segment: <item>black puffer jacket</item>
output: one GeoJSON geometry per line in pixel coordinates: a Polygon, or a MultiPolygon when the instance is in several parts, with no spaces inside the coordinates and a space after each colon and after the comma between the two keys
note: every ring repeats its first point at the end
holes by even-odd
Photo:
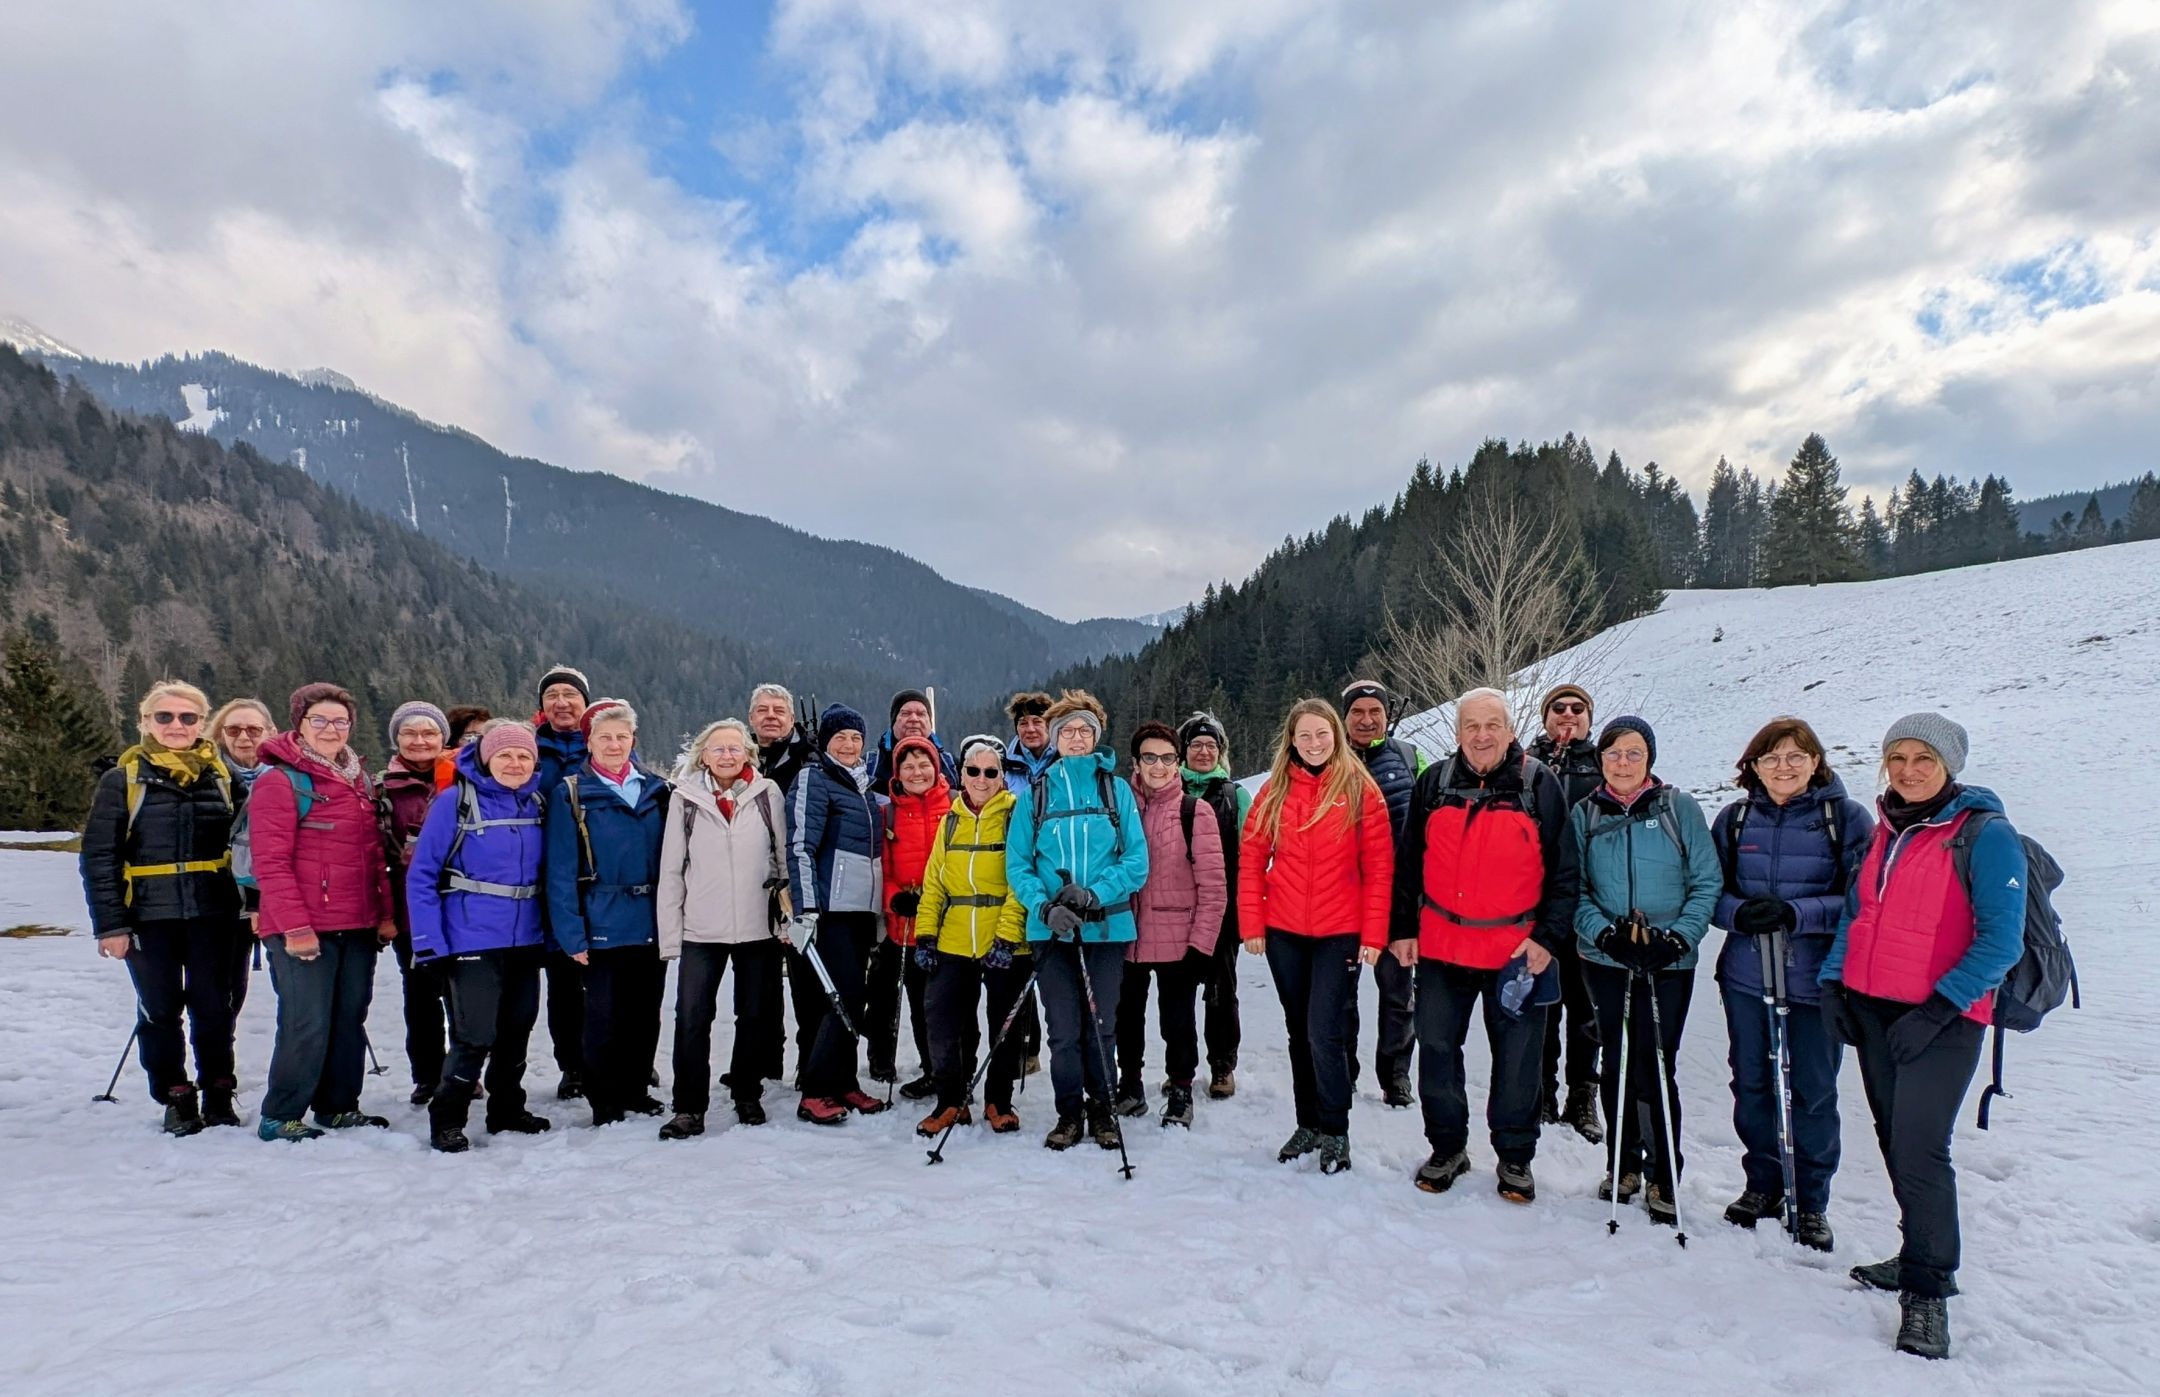
{"type": "Polygon", "coordinates": [[[1560,780],[1569,809],[1598,788],[1603,780],[1601,763],[1594,743],[1586,738],[1572,740],[1563,750],[1550,736],[1539,736],[1528,748],[1530,754],[1550,769],[1560,780]]]}
{"type": "Polygon", "coordinates": [[[216,771],[209,770],[185,785],[169,772],[142,762],[138,767],[143,797],[131,831],[128,825],[126,767],[117,765],[101,776],[81,843],[81,869],[87,905],[95,932],[101,936],[123,933],[148,922],[237,918],[242,899],[229,869],[136,878],[130,904],[124,867],[218,861],[228,852],[234,818],[245,800],[245,785],[232,781],[232,802],[229,806],[216,771]]]}

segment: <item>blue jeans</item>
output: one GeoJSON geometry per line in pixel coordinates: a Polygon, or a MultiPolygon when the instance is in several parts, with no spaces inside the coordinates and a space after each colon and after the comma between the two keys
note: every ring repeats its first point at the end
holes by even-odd
{"type": "Polygon", "coordinates": [[[283,935],[267,938],[273,984],[277,994],[277,1025],[262,1113],[265,1118],[284,1121],[303,1119],[311,1104],[320,1117],[358,1109],[368,1050],[365,1023],[372,996],[375,966],[380,944],[373,928],[320,933],[318,958],[304,962],[288,954],[283,935]]]}
{"type": "MultiPolygon", "coordinates": [[[[1796,1206],[1803,1212],[1826,1212],[1841,1145],[1837,1088],[1843,1048],[1827,1036],[1818,1005],[1791,1003],[1787,1017],[1796,1206]]],[[[1785,1193],[1779,1146],[1781,1112],[1771,1051],[1770,1013],[1759,996],[1720,988],[1728,1028],[1735,1129],[1744,1146],[1743,1163],[1747,1188],[1778,1197],[1785,1193]]]]}

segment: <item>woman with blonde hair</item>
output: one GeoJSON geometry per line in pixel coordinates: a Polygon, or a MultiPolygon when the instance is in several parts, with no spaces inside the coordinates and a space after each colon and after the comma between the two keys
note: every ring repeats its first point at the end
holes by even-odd
{"type": "Polygon", "coordinates": [[[1352,1098],[1345,1008],[1356,992],[1359,966],[1373,964],[1386,946],[1394,869],[1392,828],[1384,798],[1368,771],[1349,746],[1340,716],[1327,701],[1309,697],[1291,706],[1268,776],[1245,822],[1239,855],[1238,920],[1247,953],[1266,954],[1287,1024],[1297,1127],[1277,1156],[1283,1163],[1317,1151],[1324,1174],[1350,1168],[1347,1125],[1352,1098]]]}
{"type": "Polygon", "coordinates": [[[138,999],[138,1052],[152,1098],[165,1108],[164,1129],[177,1136],[193,1135],[207,1125],[239,1125],[234,1106],[234,975],[246,973],[240,896],[230,872],[230,836],[237,809],[247,796],[208,736],[209,698],[192,684],[167,679],[151,686],[139,705],[140,737],[99,780],[81,844],[80,869],[100,956],[125,960],[138,999]],[[192,1037],[196,1075],[191,1083],[186,1071],[187,1038],[192,1037]]]}

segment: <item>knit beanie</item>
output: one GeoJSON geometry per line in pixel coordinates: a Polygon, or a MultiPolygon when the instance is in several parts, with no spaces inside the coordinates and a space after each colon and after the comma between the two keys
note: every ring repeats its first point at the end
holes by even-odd
{"type": "Polygon", "coordinates": [[[1882,754],[1886,760],[1892,746],[1899,741],[1911,739],[1925,743],[1939,754],[1949,777],[1955,779],[1962,771],[1969,755],[1969,735],[1964,727],[1942,715],[1931,712],[1918,712],[1901,717],[1892,724],[1882,739],[1882,754]]]}
{"type": "Polygon", "coordinates": [[[1354,681],[1343,690],[1340,697],[1342,708],[1346,712],[1352,704],[1360,699],[1369,698],[1376,700],[1385,708],[1389,700],[1388,691],[1376,681],[1361,679],[1354,681]]]}
{"type": "Polygon", "coordinates": [[[1103,739],[1107,726],[1107,712],[1093,695],[1083,690],[1064,690],[1046,714],[1050,744],[1055,749],[1060,731],[1069,723],[1080,723],[1092,729],[1098,743],[1103,739]]]}
{"type": "Polygon", "coordinates": [[[1549,711],[1556,700],[1565,697],[1573,697],[1580,700],[1584,705],[1586,718],[1594,718],[1594,704],[1589,693],[1580,686],[1570,683],[1565,683],[1556,686],[1546,692],[1540,702],[1539,713],[1541,717],[1549,711]]]}
{"type": "Polygon", "coordinates": [[[909,688],[901,690],[893,695],[889,709],[888,722],[889,727],[896,722],[899,711],[907,702],[917,702],[922,704],[927,713],[930,708],[929,696],[922,690],[909,688]]]}
{"type": "Polygon", "coordinates": [[[626,701],[618,698],[605,697],[590,703],[580,720],[580,730],[588,740],[596,722],[612,714],[616,717],[629,720],[635,728],[635,715],[626,701]]]}
{"type": "Polygon", "coordinates": [[[1596,744],[1596,749],[1601,755],[1614,744],[1621,735],[1631,732],[1641,736],[1647,748],[1647,770],[1655,767],[1657,755],[1657,744],[1653,729],[1647,721],[1635,715],[1622,715],[1609,720],[1601,731],[1596,744]]]}
{"type": "Polygon", "coordinates": [[[1227,739],[1224,727],[1216,717],[1204,711],[1196,711],[1180,724],[1176,733],[1176,740],[1181,757],[1195,739],[1204,736],[1212,738],[1220,748],[1227,748],[1227,739]]]}
{"type": "Polygon", "coordinates": [[[817,749],[822,754],[834,735],[851,730],[859,735],[866,735],[866,724],[861,714],[843,704],[835,703],[830,705],[820,714],[816,732],[817,749]]]}
{"type": "Polygon", "coordinates": [[[507,750],[521,750],[538,759],[538,748],[533,730],[525,724],[511,720],[492,720],[483,731],[478,743],[480,761],[483,768],[497,755],[507,750]]]}
{"type": "Polygon", "coordinates": [[[292,693],[289,700],[290,728],[295,731],[299,730],[309,709],[318,703],[335,702],[345,707],[349,719],[357,720],[356,702],[350,692],[338,685],[326,682],[304,684],[292,693]]]}
{"type": "Polygon", "coordinates": [[[424,701],[414,700],[400,705],[394,710],[388,725],[388,734],[391,747],[395,750],[400,732],[412,720],[419,719],[433,722],[445,742],[449,741],[450,726],[445,712],[435,705],[424,701]]]}
{"type": "Polygon", "coordinates": [[[588,678],[582,671],[568,666],[556,666],[543,673],[536,686],[536,702],[544,702],[545,691],[557,684],[566,683],[576,688],[581,696],[589,702],[591,698],[591,690],[588,678]]]}

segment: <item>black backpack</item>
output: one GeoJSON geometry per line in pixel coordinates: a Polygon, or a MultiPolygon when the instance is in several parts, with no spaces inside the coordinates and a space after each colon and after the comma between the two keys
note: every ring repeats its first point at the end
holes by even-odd
{"type": "MultiPolygon", "coordinates": [[[[1978,1110],[1977,1126],[1988,1129],[1991,1098],[2010,1095],[2002,1086],[2005,1029],[2028,1033],[2038,1028],[2046,1015],[2067,1001],[2081,1008],[2076,970],[2051,894],[2064,880],[2063,869],[2038,841],[2019,833],[2027,864],[2024,892],[2023,952],[1995,993],[1993,1012],[1992,1081],[1983,1091],[1978,1110]]],[[[1970,895],[1972,848],[1983,826],[2001,816],[1983,809],[1966,817],[1949,843],[1955,871],[1970,895]]]]}

